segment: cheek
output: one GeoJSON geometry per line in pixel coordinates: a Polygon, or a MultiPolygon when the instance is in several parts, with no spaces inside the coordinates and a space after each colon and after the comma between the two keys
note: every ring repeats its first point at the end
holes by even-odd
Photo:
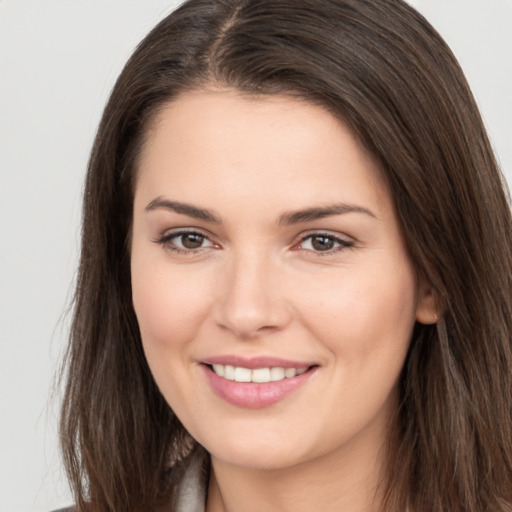
{"type": "Polygon", "coordinates": [[[164,261],[152,261],[148,263],[134,255],[132,259],[132,297],[134,308],[137,318],[145,351],[149,357],[152,351],[173,350],[186,344],[193,339],[209,308],[207,286],[201,274],[197,272],[187,275],[187,269],[174,268],[164,261]]]}
{"type": "Polygon", "coordinates": [[[331,353],[338,358],[341,364],[362,364],[370,360],[390,361],[398,358],[402,361],[407,350],[415,321],[416,299],[416,290],[414,272],[408,261],[387,266],[381,261],[374,267],[366,266],[363,272],[351,268],[330,279],[329,283],[319,280],[310,283],[309,293],[302,295],[302,320],[331,353]]]}
{"type": "Polygon", "coordinates": [[[161,261],[138,258],[136,253],[132,258],[132,300],[140,330],[143,348],[149,366],[156,383],[166,400],[176,413],[186,418],[187,403],[197,403],[198,398],[190,386],[183,386],[183,383],[192,381],[190,373],[194,368],[192,351],[194,339],[208,313],[209,308],[207,287],[202,276],[197,273],[187,275],[187,269],[173,268],[165,260],[161,261]]]}

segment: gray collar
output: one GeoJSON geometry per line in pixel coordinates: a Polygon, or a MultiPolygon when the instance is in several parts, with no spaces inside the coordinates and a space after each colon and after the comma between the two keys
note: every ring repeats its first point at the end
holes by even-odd
{"type": "Polygon", "coordinates": [[[197,449],[191,456],[180,484],[176,504],[175,512],[205,512],[206,495],[207,487],[207,471],[205,471],[205,467],[208,456],[206,451],[202,449],[197,449]]]}

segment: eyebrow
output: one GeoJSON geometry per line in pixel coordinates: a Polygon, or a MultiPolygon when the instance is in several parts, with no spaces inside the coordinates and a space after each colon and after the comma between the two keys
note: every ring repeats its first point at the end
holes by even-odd
{"type": "MultiPolygon", "coordinates": [[[[370,210],[361,206],[344,203],[338,203],[321,207],[314,207],[296,211],[286,212],[279,217],[278,225],[287,226],[305,222],[309,222],[327,217],[351,213],[361,213],[376,219],[375,214],[370,210]]],[[[221,219],[209,210],[197,207],[189,204],[157,197],[146,206],[145,211],[152,211],[161,208],[173,211],[176,213],[186,215],[192,218],[216,224],[222,224],[221,219]]]]}
{"type": "Polygon", "coordinates": [[[196,219],[216,224],[221,224],[222,222],[219,217],[218,217],[208,210],[196,207],[192,205],[162,198],[163,197],[157,197],[148,204],[144,210],[148,212],[161,208],[173,211],[179,214],[183,214],[196,219]]]}
{"type": "Polygon", "coordinates": [[[375,214],[370,210],[364,207],[345,203],[336,203],[338,204],[329,205],[322,207],[316,207],[285,213],[279,218],[279,225],[291,225],[299,223],[308,222],[320,219],[327,217],[350,213],[359,213],[367,215],[373,218],[377,218],[375,214]]]}

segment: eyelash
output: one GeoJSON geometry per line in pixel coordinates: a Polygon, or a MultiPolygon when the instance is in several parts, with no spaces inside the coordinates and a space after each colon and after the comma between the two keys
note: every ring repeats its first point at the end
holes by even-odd
{"type": "MultiPolygon", "coordinates": [[[[177,254],[192,255],[196,254],[209,247],[215,247],[215,244],[202,232],[194,230],[180,230],[175,232],[169,233],[155,240],[156,243],[177,254]],[[200,247],[193,249],[185,249],[177,246],[171,241],[186,235],[196,235],[210,242],[212,246],[200,247]]],[[[340,238],[330,233],[320,232],[315,232],[302,237],[298,244],[295,244],[291,249],[298,250],[306,250],[318,256],[325,256],[334,254],[354,246],[353,242],[340,238]],[[308,240],[321,237],[327,239],[338,245],[338,246],[324,251],[309,249],[298,247],[308,240]]]]}
{"type": "Polygon", "coordinates": [[[325,251],[317,251],[309,249],[298,248],[297,250],[307,250],[311,252],[320,257],[325,256],[332,255],[344,250],[352,248],[355,244],[353,242],[336,236],[330,233],[320,232],[314,232],[316,233],[311,233],[303,237],[297,245],[295,246],[304,244],[305,241],[314,239],[315,238],[324,238],[328,239],[339,246],[332,248],[325,251]]]}
{"type": "Polygon", "coordinates": [[[207,235],[199,231],[191,229],[192,230],[181,230],[169,233],[155,240],[155,243],[161,245],[166,249],[178,254],[191,255],[195,254],[211,246],[203,247],[199,247],[195,249],[191,249],[181,248],[177,246],[172,242],[173,240],[186,235],[195,235],[201,237],[205,240],[209,241],[212,243],[212,247],[216,245],[209,239],[207,235]]]}

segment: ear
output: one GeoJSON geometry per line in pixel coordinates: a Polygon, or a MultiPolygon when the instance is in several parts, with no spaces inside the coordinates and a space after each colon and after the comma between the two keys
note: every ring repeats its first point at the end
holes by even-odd
{"type": "Polygon", "coordinates": [[[416,313],[416,320],[420,323],[427,325],[437,323],[442,313],[437,296],[431,283],[424,279],[422,279],[418,285],[418,297],[416,313]]]}

